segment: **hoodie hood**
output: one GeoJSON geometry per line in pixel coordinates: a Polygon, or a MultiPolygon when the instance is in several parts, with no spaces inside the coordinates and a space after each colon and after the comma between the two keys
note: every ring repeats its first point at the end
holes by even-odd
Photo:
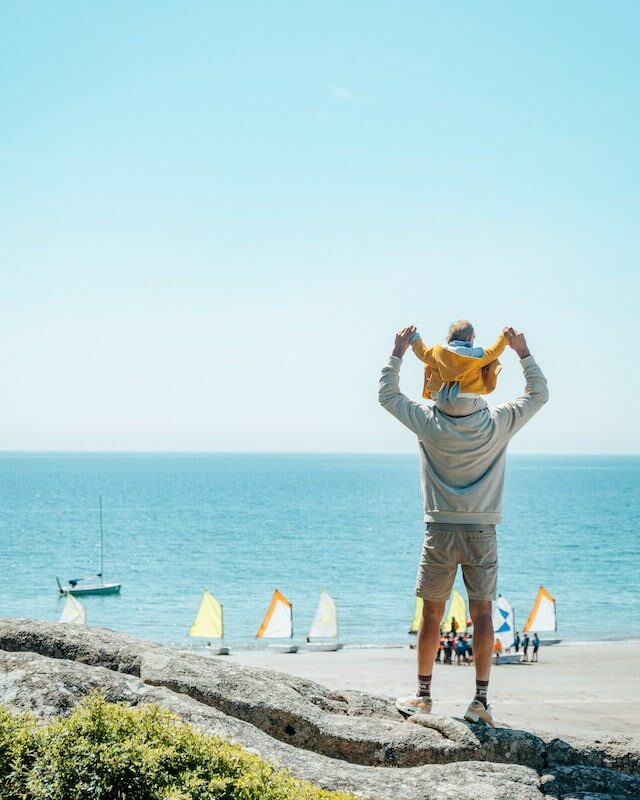
{"type": "Polygon", "coordinates": [[[487,407],[486,401],[480,397],[457,397],[455,400],[442,403],[436,401],[435,407],[440,411],[448,416],[455,417],[461,417],[468,416],[487,407]]]}

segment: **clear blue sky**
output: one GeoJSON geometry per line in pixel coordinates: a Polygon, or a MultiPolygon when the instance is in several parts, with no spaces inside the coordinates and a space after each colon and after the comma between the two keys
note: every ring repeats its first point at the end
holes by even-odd
{"type": "MultiPolygon", "coordinates": [[[[465,315],[475,323],[479,344],[490,342],[505,323],[523,328],[550,381],[551,402],[513,442],[513,452],[640,452],[638,343],[640,180],[640,4],[633,2],[454,3],[141,2],[1,4],[0,238],[3,390],[0,396],[1,449],[410,451],[413,437],[376,405],[377,378],[398,327],[415,321],[429,342],[441,340],[450,321],[465,315]]],[[[517,359],[507,352],[495,402],[514,396],[522,385],[517,359]]],[[[405,392],[419,398],[422,368],[411,355],[402,374],[405,392]]]]}

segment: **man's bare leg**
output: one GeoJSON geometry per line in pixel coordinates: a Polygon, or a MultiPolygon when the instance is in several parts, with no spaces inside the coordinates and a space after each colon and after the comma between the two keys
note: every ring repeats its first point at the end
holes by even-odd
{"type": "Polygon", "coordinates": [[[418,675],[431,675],[440,640],[440,625],[444,615],[445,601],[432,601],[424,599],[423,604],[423,612],[418,634],[417,648],[418,670],[418,675]]]}
{"type": "Polygon", "coordinates": [[[474,722],[482,721],[490,725],[494,725],[490,710],[487,706],[487,695],[495,637],[492,619],[492,605],[491,601],[470,600],[469,604],[471,618],[473,622],[473,647],[476,677],[476,692],[474,700],[465,714],[465,719],[474,722]]]}
{"type": "Polygon", "coordinates": [[[395,704],[399,711],[406,716],[418,713],[429,713],[432,707],[431,694],[431,678],[440,639],[440,624],[444,613],[445,603],[441,601],[435,601],[424,600],[422,617],[418,633],[417,644],[418,687],[416,693],[405,697],[397,698],[395,704]]]}
{"type": "Polygon", "coordinates": [[[492,601],[469,600],[469,605],[471,618],[473,622],[473,650],[476,675],[476,680],[489,681],[495,638],[492,619],[492,601]]]}

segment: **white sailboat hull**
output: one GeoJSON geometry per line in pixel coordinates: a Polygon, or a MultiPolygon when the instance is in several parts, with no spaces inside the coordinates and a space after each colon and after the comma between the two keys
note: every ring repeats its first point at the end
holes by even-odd
{"type": "Polygon", "coordinates": [[[74,586],[68,585],[60,588],[60,593],[64,595],[71,593],[74,595],[95,595],[120,594],[121,583],[105,583],[103,584],[88,584],[84,586],[78,585],[74,586]]]}
{"type": "Polygon", "coordinates": [[[283,653],[296,653],[299,649],[299,645],[295,644],[270,644],[269,648],[276,652],[283,653]]]}
{"type": "Polygon", "coordinates": [[[315,643],[311,642],[306,644],[304,648],[306,651],[313,652],[333,652],[338,651],[342,649],[344,645],[338,642],[319,642],[315,643]]]}

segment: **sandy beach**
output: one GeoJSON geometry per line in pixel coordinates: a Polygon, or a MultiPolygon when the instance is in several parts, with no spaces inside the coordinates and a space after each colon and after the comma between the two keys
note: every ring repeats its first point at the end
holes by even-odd
{"type": "MultiPolygon", "coordinates": [[[[490,697],[496,720],[508,726],[563,736],[593,737],[617,735],[639,735],[640,698],[636,691],[640,676],[640,641],[624,641],[619,643],[563,644],[541,648],[539,663],[503,664],[492,671],[490,697]]],[[[236,651],[228,658],[238,663],[256,667],[267,667],[316,681],[332,689],[356,689],[392,697],[413,691],[415,683],[415,652],[406,648],[345,649],[339,652],[283,654],[264,651],[236,651]]],[[[435,664],[433,683],[434,713],[460,717],[473,693],[474,672],[472,667],[435,664]]]]}

